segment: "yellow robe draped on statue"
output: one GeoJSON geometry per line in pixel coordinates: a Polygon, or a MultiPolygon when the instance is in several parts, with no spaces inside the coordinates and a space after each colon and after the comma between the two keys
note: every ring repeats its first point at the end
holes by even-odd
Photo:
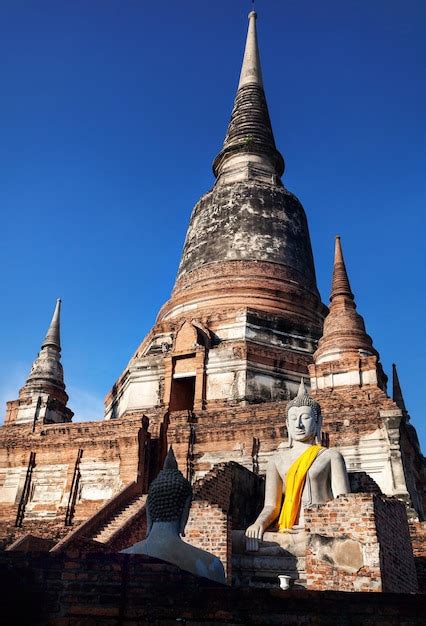
{"type": "Polygon", "coordinates": [[[280,514],[278,523],[280,533],[291,528],[298,521],[302,495],[307,473],[313,462],[314,462],[322,448],[320,445],[312,445],[296,459],[290,467],[287,473],[286,478],[285,497],[280,514]]]}

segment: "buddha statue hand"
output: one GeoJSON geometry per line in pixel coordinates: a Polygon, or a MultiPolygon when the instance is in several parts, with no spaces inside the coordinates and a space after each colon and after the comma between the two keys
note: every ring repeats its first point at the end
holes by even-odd
{"type": "Polygon", "coordinates": [[[257,539],[261,540],[265,530],[265,525],[262,520],[258,518],[252,525],[247,528],[246,533],[246,537],[249,538],[257,539]]]}
{"type": "Polygon", "coordinates": [[[254,552],[259,550],[259,543],[262,538],[265,531],[265,525],[262,521],[258,519],[255,523],[248,527],[245,534],[246,536],[246,550],[250,552],[254,552]]]}

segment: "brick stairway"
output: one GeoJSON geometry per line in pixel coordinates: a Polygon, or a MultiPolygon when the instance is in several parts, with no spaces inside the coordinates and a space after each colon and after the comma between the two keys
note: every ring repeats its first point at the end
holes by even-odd
{"type": "Polygon", "coordinates": [[[101,543],[108,543],[118,529],[122,528],[127,520],[128,520],[144,508],[146,502],[147,494],[135,496],[121,509],[116,512],[105,524],[100,527],[92,538],[94,540],[101,543]]]}

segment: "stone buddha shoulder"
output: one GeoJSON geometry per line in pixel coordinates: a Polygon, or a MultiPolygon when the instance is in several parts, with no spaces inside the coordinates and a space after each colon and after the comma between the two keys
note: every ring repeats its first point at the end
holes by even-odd
{"type": "Polygon", "coordinates": [[[170,447],[163,469],[151,484],[148,492],[147,505],[147,538],[122,551],[129,554],[142,554],[160,559],[176,565],[186,571],[218,582],[225,583],[225,573],[221,560],[209,553],[185,542],[181,538],[188,519],[192,498],[192,487],[179,470],[176,461],[173,451],[170,447]]]}
{"type": "Polygon", "coordinates": [[[343,457],[337,449],[323,447],[319,444],[322,422],[320,405],[307,393],[302,379],[297,396],[288,403],[286,422],[289,440],[288,445],[281,444],[270,460],[267,468],[264,507],[256,520],[246,531],[246,546],[248,551],[257,551],[267,529],[276,521],[278,532],[286,535],[279,540],[280,545],[294,554],[302,553],[305,545],[304,526],[304,507],[323,504],[336,497],[350,492],[349,481],[343,457]]]}

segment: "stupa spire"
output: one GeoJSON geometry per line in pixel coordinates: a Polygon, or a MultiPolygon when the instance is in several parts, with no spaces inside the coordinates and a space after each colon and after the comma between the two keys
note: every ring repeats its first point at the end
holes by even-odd
{"type": "Polygon", "coordinates": [[[257,37],[256,24],[257,15],[255,11],[251,11],[249,14],[249,24],[244,55],[238,88],[239,89],[248,84],[255,84],[262,88],[263,88],[263,83],[259,52],[257,37]]]}
{"type": "Polygon", "coordinates": [[[9,402],[12,417],[7,418],[17,423],[36,422],[48,423],[69,422],[72,418],[73,412],[66,406],[69,398],[65,390],[64,375],[61,360],[60,325],[61,300],[57,299],[54,311],[49,327],[38,354],[32,365],[29,375],[24,385],[20,390],[18,400],[9,402]]]}
{"type": "Polygon", "coordinates": [[[234,106],[224,144],[213,165],[217,179],[213,187],[202,196],[193,208],[172,297],[162,306],[150,335],[141,344],[125,372],[107,398],[107,419],[122,416],[132,402],[122,401],[140,382],[135,372],[147,354],[155,354],[164,344],[165,383],[154,395],[171,411],[178,406],[194,412],[225,401],[268,402],[284,393],[293,395],[296,390],[295,380],[306,370],[321,334],[326,311],[318,292],[307,220],[303,207],[295,195],[283,186],[280,177],[284,169],[284,162],[275,145],[264,91],[256,30],[256,13],[250,12],[246,42],[234,106]],[[196,375],[181,381],[177,353],[183,347],[196,351],[194,365],[181,364],[196,375]],[[275,371],[260,377],[240,374],[242,365],[245,371],[265,371],[265,363],[275,371]],[[212,381],[222,381],[222,372],[231,375],[235,383],[223,385],[212,381]],[[199,358],[204,348],[206,366],[202,373],[199,358]],[[234,341],[242,348],[234,349],[234,341]],[[218,362],[218,370],[210,366],[218,362]]]}
{"type": "Polygon", "coordinates": [[[31,385],[36,382],[43,387],[45,382],[49,381],[49,383],[59,387],[65,389],[63,377],[63,369],[60,361],[61,357],[60,326],[61,300],[57,299],[53,315],[45,337],[41,345],[41,349],[32,366],[31,371],[26,383],[31,385]]]}
{"type": "Polygon", "coordinates": [[[59,350],[61,350],[60,337],[60,323],[61,303],[61,299],[57,299],[53,315],[47,332],[41,347],[43,348],[49,345],[54,346],[59,350]]]}
{"type": "Polygon", "coordinates": [[[392,380],[393,384],[392,393],[392,399],[403,412],[407,414],[407,412],[402,392],[398,375],[397,368],[395,362],[392,365],[392,380]]]}
{"type": "Polygon", "coordinates": [[[249,15],[248,31],[239,83],[230,122],[222,150],[216,158],[213,167],[217,180],[212,189],[202,196],[193,209],[175,285],[172,296],[159,313],[158,320],[180,316],[186,306],[190,305],[192,311],[231,310],[235,311],[241,307],[261,310],[288,318],[291,329],[310,336],[305,348],[312,353],[321,332],[325,312],[317,288],[313,257],[305,212],[298,199],[283,186],[280,177],[284,169],[284,160],[276,148],[264,92],[256,31],[256,14],[252,11],[249,15]]]}
{"type": "Polygon", "coordinates": [[[263,82],[256,28],[257,13],[252,10],[249,14],[249,23],[244,54],[238,87],[230,122],[222,149],[214,161],[213,170],[215,175],[221,183],[233,182],[242,179],[257,179],[272,182],[277,178],[281,177],[284,171],[284,160],[276,147],[263,86],[263,82]]]}
{"type": "Polygon", "coordinates": [[[345,354],[358,354],[363,356],[374,355],[378,357],[378,353],[373,347],[371,338],[366,332],[364,321],[357,311],[344,260],[340,237],[336,236],[332,286],[329,313],[324,322],[323,335],[319,342],[317,350],[314,355],[315,363],[340,359],[345,354]]]}
{"type": "Polygon", "coordinates": [[[354,300],[354,296],[351,289],[342,251],[340,235],[335,237],[335,251],[333,273],[331,294],[330,298],[331,302],[336,296],[344,296],[350,300],[354,300]]]}

